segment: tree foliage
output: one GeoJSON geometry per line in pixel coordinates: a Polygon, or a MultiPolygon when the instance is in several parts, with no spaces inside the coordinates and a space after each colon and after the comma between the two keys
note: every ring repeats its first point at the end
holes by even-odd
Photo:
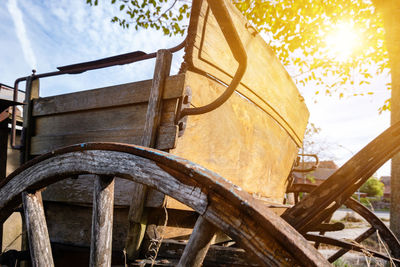
{"type": "MultiPolygon", "coordinates": [[[[258,29],[297,82],[304,86],[313,87],[316,94],[324,93],[329,95],[336,94],[340,97],[347,95],[359,95],[374,94],[361,89],[365,84],[369,84],[375,75],[385,73],[389,68],[388,54],[384,44],[384,37],[383,20],[370,0],[325,0],[321,1],[305,0],[278,0],[274,1],[256,0],[233,0],[234,4],[254,26],[258,29]],[[344,60],[339,60],[337,55],[331,53],[329,45],[326,41],[327,35],[335,30],[342,23],[350,25],[359,33],[358,40],[359,45],[355,48],[352,54],[344,60]]],[[[119,9],[122,13],[110,20],[126,28],[133,24],[135,29],[150,28],[161,30],[167,35],[184,34],[187,28],[187,19],[190,15],[191,1],[183,0],[109,0],[112,4],[119,5],[119,9]]],[[[390,103],[388,99],[383,106],[382,110],[390,109],[390,103]]],[[[86,0],[88,4],[97,5],[99,0],[86,0]]],[[[337,40],[337,42],[346,42],[346,40],[337,40]]],[[[389,83],[386,89],[390,89],[389,83]]]]}
{"type": "MultiPolygon", "coordinates": [[[[120,16],[114,16],[110,22],[117,23],[124,28],[129,28],[132,24],[137,31],[139,28],[145,29],[152,28],[158,30],[162,30],[164,34],[169,36],[178,34],[183,35],[188,27],[187,23],[184,23],[185,19],[190,17],[190,1],[166,0],[140,0],[142,1],[134,0],[110,0],[112,4],[119,5],[119,10],[123,14],[120,16]]],[[[86,0],[87,4],[92,5],[98,5],[98,0],[86,0]]]]}
{"type": "Polygon", "coordinates": [[[383,196],[384,188],[384,184],[374,177],[370,177],[360,188],[360,192],[367,193],[368,196],[371,197],[379,197],[383,196]]]}

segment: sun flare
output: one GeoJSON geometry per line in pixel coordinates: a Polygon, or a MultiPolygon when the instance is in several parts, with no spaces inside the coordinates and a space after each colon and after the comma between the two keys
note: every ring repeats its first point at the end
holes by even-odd
{"type": "Polygon", "coordinates": [[[344,22],[334,25],[333,31],[328,34],[325,39],[328,51],[331,57],[338,61],[347,61],[353,55],[357,48],[359,48],[361,44],[361,39],[358,31],[354,27],[351,23],[344,22]]]}

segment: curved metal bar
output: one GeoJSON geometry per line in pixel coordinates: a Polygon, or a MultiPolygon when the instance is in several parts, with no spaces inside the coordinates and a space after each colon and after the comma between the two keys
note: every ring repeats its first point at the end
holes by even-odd
{"type": "Polygon", "coordinates": [[[293,167],[292,172],[298,172],[302,173],[314,171],[319,165],[319,159],[317,155],[315,154],[298,154],[298,156],[307,157],[311,157],[315,158],[315,162],[313,166],[309,168],[305,169],[298,168],[294,168],[293,167]]]}
{"type": "MultiPolygon", "coordinates": [[[[16,106],[13,106],[12,109],[12,120],[11,135],[10,142],[11,148],[15,149],[19,149],[21,148],[20,146],[16,146],[16,106]]],[[[27,77],[22,77],[15,80],[17,81],[14,82],[13,101],[17,102],[18,100],[18,87],[20,82],[23,81],[25,81],[29,78],[27,77]]]]}
{"type": "Polygon", "coordinates": [[[191,108],[186,108],[181,111],[180,118],[189,115],[198,115],[206,113],[211,111],[217,108],[227,101],[239,84],[246,70],[247,66],[247,54],[245,49],[233,23],[232,19],[227,8],[224,0],[208,0],[208,3],[221,29],[233,55],[239,64],[235,74],[231,82],[227,88],[224,93],[212,102],[206,105],[201,107],[191,108]]]}
{"type": "Polygon", "coordinates": [[[165,152],[139,146],[113,143],[86,143],[68,147],[54,151],[38,157],[28,162],[10,175],[0,188],[0,222],[21,202],[21,193],[27,190],[36,190],[58,181],[77,174],[87,174],[112,175],[148,185],[186,204],[202,215],[207,220],[217,226],[224,232],[233,238],[263,266],[292,266],[296,265],[319,266],[328,266],[328,262],[313,248],[309,242],[277,215],[256,200],[249,194],[218,175],[196,164],[165,152]]]}

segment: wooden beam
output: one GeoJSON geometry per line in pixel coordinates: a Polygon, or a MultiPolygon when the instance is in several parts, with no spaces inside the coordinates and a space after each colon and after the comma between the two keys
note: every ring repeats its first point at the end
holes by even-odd
{"type": "Polygon", "coordinates": [[[35,79],[32,75],[26,81],[26,89],[25,100],[26,104],[23,109],[23,126],[21,143],[22,147],[21,153],[22,153],[21,159],[21,163],[24,163],[30,159],[31,139],[34,130],[33,123],[32,115],[33,105],[33,100],[39,98],[39,79],[35,79]]]}
{"type": "MultiPolygon", "coordinates": [[[[169,75],[171,66],[172,54],[167,50],[157,50],[157,55],[154,74],[151,87],[145,122],[144,131],[142,142],[142,146],[151,147],[155,147],[156,143],[158,130],[161,118],[162,104],[162,97],[166,79],[169,75]]],[[[129,220],[129,228],[127,236],[126,246],[128,257],[128,259],[132,260],[138,255],[139,249],[145,233],[146,228],[144,223],[142,222],[146,220],[143,217],[143,210],[147,192],[147,186],[140,184],[136,184],[135,194],[132,199],[130,206],[128,222],[129,220]]]]}
{"type": "Polygon", "coordinates": [[[215,235],[217,229],[210,223],[201,216],[199,216],[189,240],[185,248],[181,258],[178,264],[178,267],[194,266],[193,267],[201,266],[209,248],[215,235]]]}
{"type": "Polygon", "coordinates": [[[34,193],[28,193],[24,192],[22,196],[24,212],[29,243],[29,247],[31,256],[32,266],[36,267],[47,266],[54,266],[52,254],[45,216],[41,197],[41,193],[38,191],[34,193]]]}
{"type": "Polygon", "coordinates": [[[160,123],[161,114],[162,106],[162,98],[164,87],[165,81],[169,74],[171,65],[172,55],[168,50],[157,50],[157,56],[154,74],[152,85],[150,92],[149,101],[147,108],[143,139],[142,140],[142,145],[149,147],[154,147],[156,139],[157,129],[160,123]]]}
{"type": "Polygon", "coordinates": [[[101,266],[108,267],[106,266],[111,266],[112,242],[113,217],[114,199],[114,178],[109,176],[97,176],[94,183],[93,206],[92,226],[91,237],[90,266],[96,267],[101,266]]]}
{"type": "MultiPolygon", "coordinates": [[[[150,91],[152,84],[152,80],[146,80],[137,82],[124,84],[78,92],[47,97],[34,100],[33,112],[33,116],[42,116],[72,112],[110,107],[122,106],[126,105],[144,103],[149,101],[150,91]]],[[[183,84],[185,78],[185,74],[178,74],[180,75],[170,76],[165,80],[165,89],[163,95],[163,99],[170,99],[182,97],[184,88],[183,84]]]]}
{"type": "MultiPolygon", "coordinates": [[[[6,178],[7,160],[8,140],[8,124],[9,120],[8,119],[4,119],[4,120],[0,122],[0,181],[2,181],[6,178]]],[[[3,225],[4,224],[0,223],[0,254],[2,251],[3,231],[3,225]]],[[[2,112],[1,109],[0,112],[2,112]]]]}

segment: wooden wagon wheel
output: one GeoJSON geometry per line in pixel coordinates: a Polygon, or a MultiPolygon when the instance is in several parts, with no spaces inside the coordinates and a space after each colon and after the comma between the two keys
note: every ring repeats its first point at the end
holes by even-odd
{"type": "MultiPolygon", "coordinates": [[[[356,212],[370,224],[370,228],[356,238],[354,243],[349,242],[325,236],[323,236],[325,232],[322,230],[319,235],[307,233],[304,235],[306,239],[317,243],[315,244],[322,243],[340,247],[341,249],[327,259],[332,263],[350,250],[361,251],[367,251],[374,256],[387,260],[391,260],[397,264],[400,264],[400,260],[398,254],[400,251],[400,242],[386,225],[371,211],[355,199],[349,198],[343,203],[346,207],[356,212]],[[380,236],[386,244],[388,250],[390,250],[392,255],[386,255],[363,247],[358,244],[363,241],[376,232],[378,232],[380,236]]],[[[294,193],[297,198],[301,192],[309,193],[315,189],[318,185],[308,184],[293,184],[288,190],[289,193],[294,193]]],[[[344,228],[342,227],[336,227],[338,232],[344,228]]],[[[324,222],[328,223],[331,217],[330,215],[329,220],[324,222]]]]}
{"type": "Polygon", "coordinates": [[[255,200],[247,193],[216,174],[188,161],[160,151],[132,145],[105,143],[89,143],[69,147],[46,154],[29,162],[10,175],[0,189],[0,221],[4,221],[21,202],[21,195],[25,214],[32,261],[35,266],[53,266],[50,243],[40,193],[41,188],[68,177],[83,174],[97,174],[97,179],[94,188],[92,235],[90,258],[91,266],[111,266],[111,255],[113,195],[113,177],[116,176],[144,184],[172,197],[194,209],[200,215],[194,230],[180,260],[180,266],[199,266],[207,250],[207,238],[210,225],[214,225],[231,237],[263,266],[291,266],[295,265],[324,266],[329,263],[304,238],[282,219],[255,200]],[[202,242],[197,242],[201,236],[202,242]]]}

